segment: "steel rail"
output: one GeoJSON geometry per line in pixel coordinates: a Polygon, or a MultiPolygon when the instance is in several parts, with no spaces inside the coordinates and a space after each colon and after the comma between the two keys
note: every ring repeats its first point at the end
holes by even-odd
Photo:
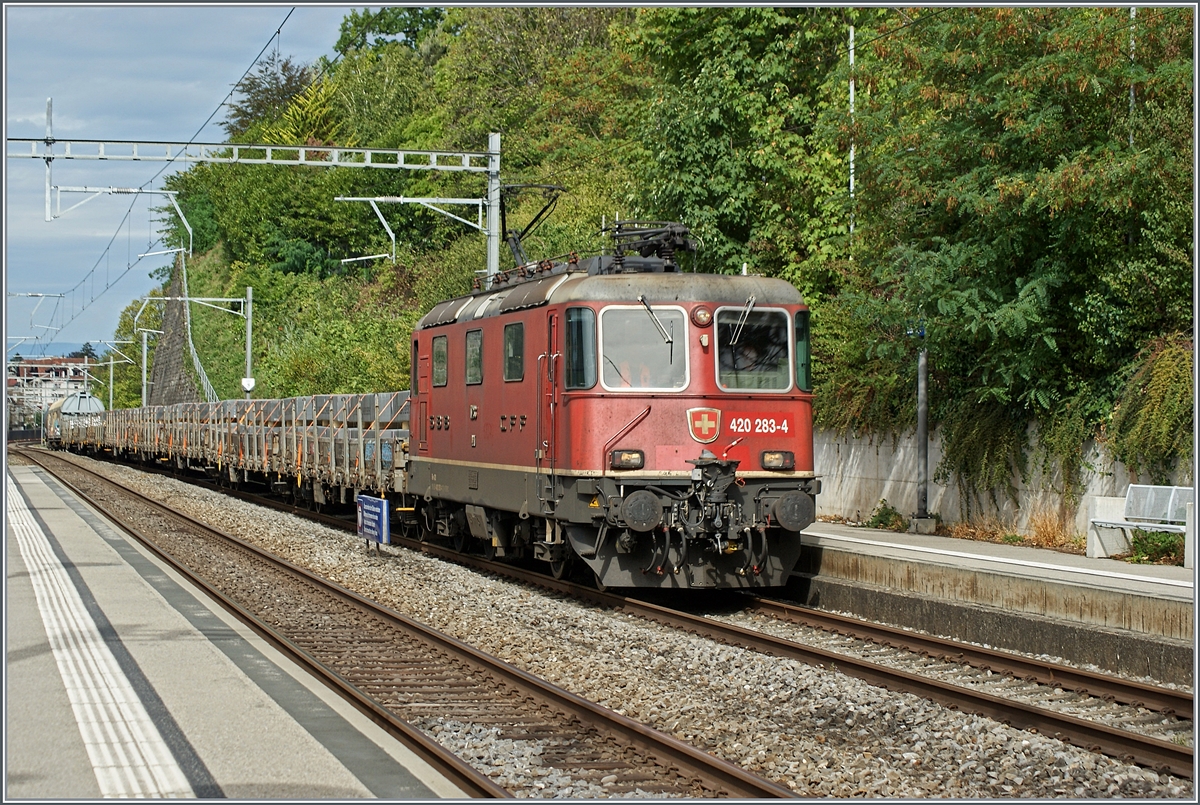
{"type": "Polygon", "coordinates": [[[1053,663],[1040,661],[1004,652],[821,611],[779,600],[750,596],[750,605],[755,610],[789,622],[854,637],[890,647],[901,648],[935,658],[964,663],[982,669],[1105,699],[1148,709],[1189,720],[1193,718],[1194,696],[1190,692],[1159,687],[1053,663]]]}
{"type": "MultiPolygon", "coordinates": [[[[604,592],[509,565],[466,554],[432,543],[395,536],[394,543],[441,558],[583,599],[728,644],[768,654],[793,658],[810,664],[831,668],[885,689],[914,693],[953,709],[988,717],[1016,728],[1048,735],[1070,744],[1139,765],[1191,779],[1194,773],[1194,749],[1162,740],[965,688],[834,652],[805,645],[610,592],[604,592]]],[[[334,527],[353,528],[353,524],[327,515],[317,517],[334,527]]],[[[267,503],[302,514],[312,514],[274,501],[267,503]]],[[[1173,692],[1147,686],[1148,691],[1161,691],[1168,700],[1173,692]]],[[[264,500],[246,494],[246,499],[260,503],[264,500]]]]}
{"type": "MultiPolygon", "coordinates": [[[[209,531],[268,562],[282,567],[332,595],[360,606],[456,656],[461,657],[521,690],[583,721],[620,736],[662,761],[703,781],[714,783],[736,798],[792,798],[797,795],[790,790],[698,748],[567,691],[493,657],[467,644],[408,618],[298,566],[204,524],[72,462],[72,467],[145,502],[164,514],[189,526],[209,531]]],[[[369,704],[369,716],[382,715],[395,718],[317,661],[231,602],[227,604],[239,618],[248,618],[247,624],[308,666],[316,669],[326,683],[337,681],[337,689],[346,689],[369,704]]],[[[119,522],[118,518],[39,461],[41,466],[96,508],[119,522]]],[[[155,547],[147,538],[122,524],[132,534],[175,567],[180,567],[155,547]]],[[[488,793],[483,796],[512,796],[483,776],[487,784],[500,793],[488,793]]],[[[225,606],[228,600],[199,579],[206,591],[212,591],[225,606]]],[[[180,568],[190,579],[196,576],[180,568]]],[[[403,726],[413,731],[405,722],[396,719],[403,726]]],[[[448,754],[435,742],[435,747],[448,754]]]]}
{"type": "Polygon", "coordinates": [[[1017,701],[994,696],[834,652],[788,641],[759,632],[668,609],[651,603],[628,599],[617,608],[725,643],[834,669],[885,689],[916,694],[957,710],[991,718],[1013,727],[1037,732],[1089,750],[1185,778],[1193,778],[1194,749],[1068,715],[1056,713],[1017,701]]]}
{"type": "Polygon", "coordinates": [[[823,649],[808,646],[637,599],[553,579],[534,572],[462,554],[443,547],[417,541],[403,540],[407,547],[580,598],[731,645],[836,670],[882,688],[917,694],[953,709],[990,718],[1013,727],[1049,735],[1070,744],[1139,765],[1191,779],[1194,773],[1194,749],[1162,740],[965,688],[823,649]]]}

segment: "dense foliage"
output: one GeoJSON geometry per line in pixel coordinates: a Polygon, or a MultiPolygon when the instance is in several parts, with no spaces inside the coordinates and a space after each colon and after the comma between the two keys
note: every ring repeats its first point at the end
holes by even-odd
{"type": "MultiPolygon", "coordinates": [[[[1002,428],[988,428],[1000,407],[1014,424],[1037,418],[1047,427],[1052,445],[1061,430],[1083,437],[1104,421],[1142,344],[1191,327],[1192,152],[1191,11],[1143,8],[1133,22],[1128,9],[959,9],[933,11],[901,36],[876,38],[862,50],[854,71],[860,94],[855,116],[844,132],[858,144],[857,229],[851,251],[870,272],[868,286],[833,303],[887,333],[873,351],[901,355],[914,348],[902,335],[915,319],[924,323],[938,383],[939,414],[951,439],[942,471],[987,489],[1023,461],[1024,438],[1001,439],[1002,428]]],[[[855,382],[833,386],[834,394],[854,393],[855,382]]]]}
{"type": "MultiPolygon", "coordinates": [[[[973,497],[1002,495],[1030,466],[1031,431],[1070,496],[1077,488],[1085,440],[1099,436],[1129,467],[1160,477],[1191,451],[1192,145],[1192,8],[1124,8],[484,8],[349,11],[332,60],[304,68],[276,59],[258,71],[229,129],[242,142],[357,145],[381,148],[483,150],[489,131],[502,132],[504,183],[563,186],[554,215],[525,240],[530,257],[599,250],[601,222],[620,217],[684,220],[704,244],[687,267],[710,272],[750,270],[789,279],[813,306],[818,420],[841,433],[901,433],[915,422],[915,355],[924,347],[930,354],[932,417],[946,438],[939,478],[956,480],[973,497]]],[[[419,314],[441,298],[466,292],[483,261],[483,238],[461,223],[417,205],[380,205],[397,238],[398,260],[342,261],[391,250],[386,233],[367,204],[335,201],[336,196],[481,196],[480,180],[460,174],[208,164],[171,177],[206,260],[192,263],[192,287],[235,297],[255,287],[258,392],[263,395],[382,390],[407,384],[407,335],[419,314]]],[[[220,393],[237,397],[238,366],[215,368],[237,349],[238,321],[207,312],[196,316],[201,354],[220,393]]],[[[542,208],[547,190],[508,195],[509,228],[521,228],[542,208]]]]}

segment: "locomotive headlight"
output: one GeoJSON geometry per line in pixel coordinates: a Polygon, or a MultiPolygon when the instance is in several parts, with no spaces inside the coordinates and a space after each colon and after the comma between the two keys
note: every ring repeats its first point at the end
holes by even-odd
{"type": "Polygon", "coordinates": [[[761,456],[761,464],[764,469],[770,469],[787,470],[794,469],[795,465],[794,453],[791,451],[764,451],[761,456]]]}
{"type": "Polygon", "coordinates": [[[694,324],[699,327],[707,327],[712,321],[713,316],[711,310],[703,306],[698,306],[692,310],[691,317],[694,324]]]}
{"type": "Polygon", "coordinates": [[[644,465],[644,453],[640,450],[616,450],[611,453],[611,469],[641,469],[644,465]]]}

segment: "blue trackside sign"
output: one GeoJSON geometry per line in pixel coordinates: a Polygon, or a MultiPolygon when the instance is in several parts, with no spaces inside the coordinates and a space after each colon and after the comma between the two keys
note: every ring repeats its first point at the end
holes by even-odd
{"type": "Polygon", "coordinates": [[[359,494],[357,498],[357,532],[359,536],[383,544],[391,544],[389,510],[386,500],[359,494]]]}

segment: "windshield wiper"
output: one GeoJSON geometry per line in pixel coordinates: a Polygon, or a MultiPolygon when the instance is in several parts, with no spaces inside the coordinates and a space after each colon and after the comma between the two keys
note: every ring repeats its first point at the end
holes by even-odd
{"type": "Polygon", "coordinates": [[[729,343],[731,346],[737,344],[743,328],[754,305],[756,300],[755,295],[750,295],[747,300],[745,307],[736,325],[735,330],[729,343]]]}
{"type": "Polygon", "coordinates": [[[651,317],[660,333],[664,339],[664,343],[671,344],[672,338],[654,312],[649,304],[641,294],[636,298],[645,308],[651,317]]]}

